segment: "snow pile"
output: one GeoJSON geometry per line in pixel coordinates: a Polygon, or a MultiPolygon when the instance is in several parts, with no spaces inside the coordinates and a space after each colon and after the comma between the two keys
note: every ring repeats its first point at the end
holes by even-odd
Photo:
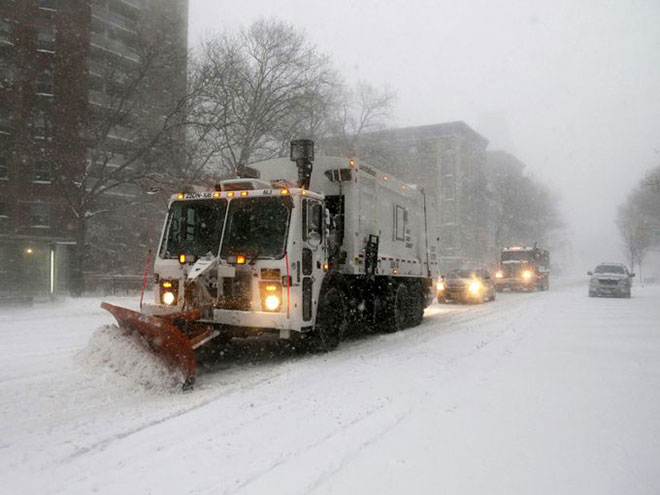
{"type": "Polygon", "coordinates": [[[97,329],[92,336],[86,348],[78,353],[77,360],[87,372],[105,381],[115,382],[118,386],[151,390],[157,392],[167,392],[180,391],[183,380],[183,376],[179,371],[170,369],[155,355],[150,352],[138,333],[127,334],[115,325],[106,325],[97,329]]]}

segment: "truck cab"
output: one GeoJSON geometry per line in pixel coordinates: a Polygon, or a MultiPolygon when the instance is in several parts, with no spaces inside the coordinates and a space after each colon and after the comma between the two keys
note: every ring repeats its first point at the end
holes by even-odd
{"type": "Polygon", "coordinates": [[[184,311],[193,307],[202,312],[202,318],[211,322],[233,328],[234,332],[246,334],[249,327],[277,332],[286,339],[292,330],[299,332],[313,323],[319,288],[327,258],[324,198],[320,194],[294,187],[251,189],[255,184],[234,182],[221,191],[180,194],[171,202],[155,266],[157,299],[152,313],[164,313],[184,311]]]}
{"type": "Polygon", "coordinates": [[[534,247],[513,246],[502,249],[498,268],[495,274],[495,284],[498,291],[509,290],[538,290],[545,291],[549,289],[549,251],[538,248],[535,244],[534,247]]]}

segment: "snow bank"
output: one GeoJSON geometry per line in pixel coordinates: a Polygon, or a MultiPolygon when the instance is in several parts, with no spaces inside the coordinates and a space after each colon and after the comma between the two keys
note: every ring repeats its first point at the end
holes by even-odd
{"type": "Polygon", "coordinates": [[[125,335],[123,330],[114,325],[106,325],[97,329],[91,337],[87,346],[76,355],[76,359],[86,372],[104,381],[114,382],[114,386],[127,387],[133,389],[148,390],[158,393],[180,392],[183,381],[183,377],[180,372],[170,369],[155,355],[150,352],[137,333],[125,335]]]}

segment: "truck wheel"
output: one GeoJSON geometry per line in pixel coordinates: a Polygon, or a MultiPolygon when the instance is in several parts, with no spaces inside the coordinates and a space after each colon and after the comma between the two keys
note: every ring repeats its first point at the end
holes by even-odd
{"type": "Polygon", "coordinates": [[[346,329],[347,323],[346,305],[343,292],[339,289],[335,287],[330,287],[322,296],[319,305],[319,311],[312,341],[312,346],[313,350],[321,352],[327,352],[336,348],[342,339],[346,329]]]}
{"type": "Polygon", "coordinates": [[[409,306],[410,312],[409,316],[410,326],[416,326],[420,324],[423,319],[424,307],[424,296],[420,290],[415,287],[411,292],[412,293],[410,299],[409,306]]]}
{"type": "Polygon", "coordinates": [[[410,312],[409,307],[409,301],[408,290],[404,283],[399,283],[395,288],[390,288],[382,299],[379,322],[379,326],[382,331],[386,333],[393,333],[405,329],[407,325],[410,312]]]}

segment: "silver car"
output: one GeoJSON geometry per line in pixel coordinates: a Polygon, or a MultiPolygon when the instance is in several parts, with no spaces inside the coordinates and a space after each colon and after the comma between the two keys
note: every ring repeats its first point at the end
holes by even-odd
{"type": "Polygon", "coordinates": [[[589,289],[588,293],[589,297],[600,296],[610,296],[630,298],[631,292],[632,278],[636,275],[628,271],[627,265],[619,263],[602,263],[595,268],[594,272],[586,272],[590,277],[589,289]]]}

